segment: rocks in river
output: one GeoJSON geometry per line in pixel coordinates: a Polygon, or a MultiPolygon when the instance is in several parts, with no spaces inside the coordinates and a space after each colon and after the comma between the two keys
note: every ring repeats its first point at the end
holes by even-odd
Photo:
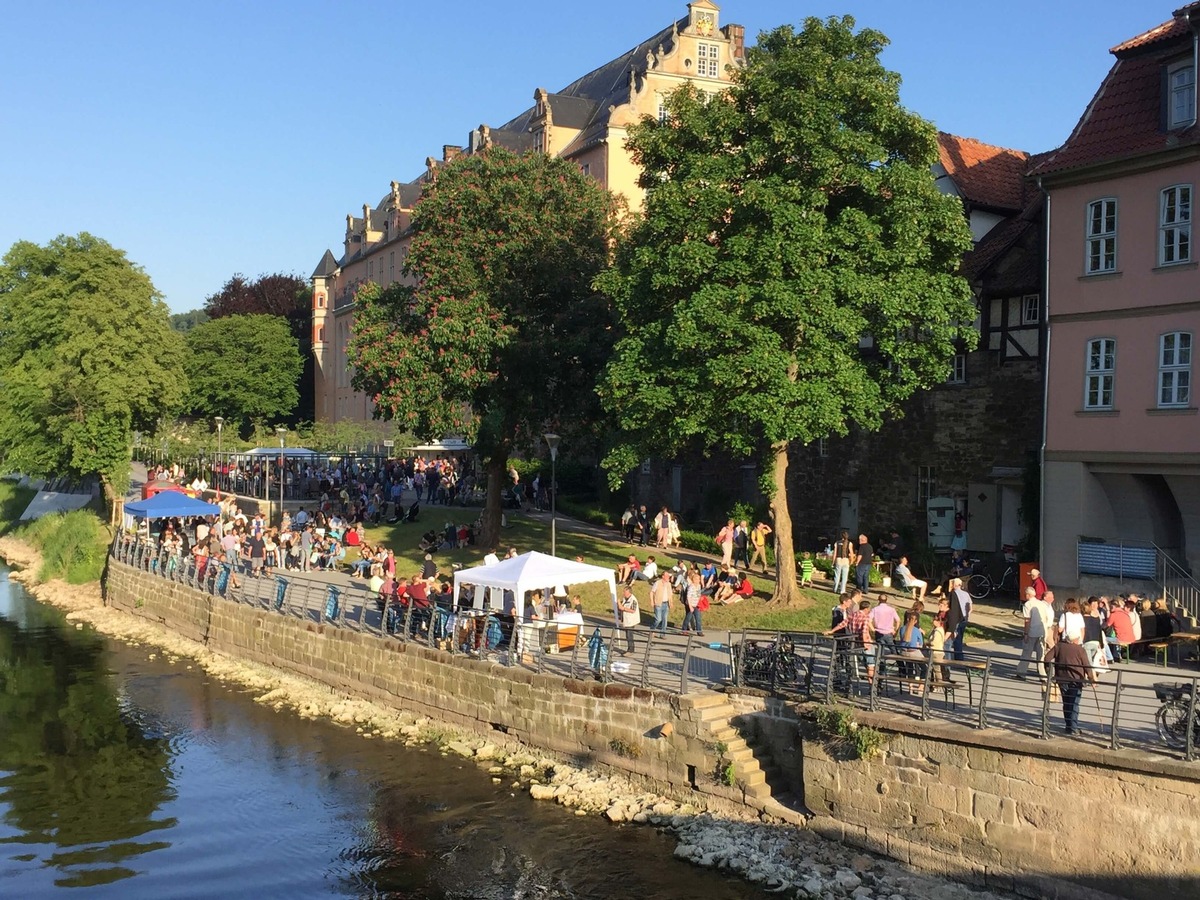
{"type": "Polygon", "coordinates": [[[530,796],[535,800],[546,800],[553,799],[554,795],[554,789],[552,786],[540,784],[534,784],[530,786],[530,796]]]}

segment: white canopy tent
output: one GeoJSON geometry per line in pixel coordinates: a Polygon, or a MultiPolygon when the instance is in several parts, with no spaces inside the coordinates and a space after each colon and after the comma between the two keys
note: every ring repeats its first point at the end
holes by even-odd
{"type": "Polygon", "coordinates": [[[485,588],[512,591],[515,599],[515,616],[518,622],[524,619],[525,592],[535,590],[550,590],[559,585],[603,582],[608,585],[615,618],[617,609],[617,600],[615,574],[611,569],[559,558],[536,552],[529,552],[490,566],[480,566],[455,572],[453,591],[454,605],[457,609],[462,584],[475,585],[475,607],[482,608],[485,588]]]}

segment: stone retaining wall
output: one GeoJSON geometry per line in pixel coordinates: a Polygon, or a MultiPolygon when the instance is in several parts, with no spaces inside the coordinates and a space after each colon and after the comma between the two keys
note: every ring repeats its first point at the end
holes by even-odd
{"type": "Polygon", "coordinates": [[[964,880],[1037,897],[1092,898],[1103,895],[1153,900],[1200,896],[1200,767],[1132,751],[1116,752],[1081,745],[1048,747],[1038,739],[996,730],[978,732],[963,727],[861,712],[855,718],[888,734],[885,754],[869,761],[842,758],[817,734],[814,722],[793,706],[764,698],[734,698],[741,730],[757,751],[774,758],[784,778],[802,793],[806,806],[816,817],[808,826],[832,838],[964,880]]]}
{"type": "Polygon", "coordinates": [[[481,733],[498,731],[587,764],[604,764],[678,790],[696,787],[721,798],[735,799],[718,784],[706,785],[703,775],[714,770],[718,760],[705,734],[706,722],[695,705],[702,695],[688,696],[536,673],[329,625],[322,625],[222,599],[111,561],[105,591],[107,604],[150,620],[214,650],[302,675],[341,691],[418,712],[481,733]],[[671,724],[664,737],[660,726],[671,724]]]}
{"type": "Polygon", "coordinates": [[[1043,742],[1011,733],[862,712],[855,716],[889,735],[886,753],[870,762],[833,756],[802,709],[770,698],[702,692],[686,695],[539,674],[282,615],[227,601],[113,562],[109,568],[105,599],[111,606],[151,620],[219,651],[306,676],[340,691],[416,711],[486,735],[498,730],[529,744],[565,755],[580,765],[610,767],[641,778],[663,792],[699,791],[710,797],[772,812],[751,783],[730,789],[713,777],[722,753],[750,755],[740,773],[763,766],[777,790],[792,792],[815,816],[808,827],[831,838],[957,878],[1038,897],[1077,898],[1117,896],[1147,900],[1200,895],[1200,768],[1130,751],[1112,752],[1043,742]],[[734,752],[730,721],[751,746],[734,752]]]}

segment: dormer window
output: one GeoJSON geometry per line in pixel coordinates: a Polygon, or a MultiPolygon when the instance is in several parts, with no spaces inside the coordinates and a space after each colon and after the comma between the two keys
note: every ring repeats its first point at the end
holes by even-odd
{"type": "Polygon", "coordinates": [[[1168,128],[1173,129],[1190,124],[1195,120],[1195,70],[1190,60],[1174,65],[1168,69],[1168,128]]]}

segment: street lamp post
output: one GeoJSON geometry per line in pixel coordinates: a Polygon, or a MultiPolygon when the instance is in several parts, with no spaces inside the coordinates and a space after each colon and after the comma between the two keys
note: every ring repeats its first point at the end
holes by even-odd
{"type": "Polygon", "coordinates": [[[284,508],[284,489],[285,483],[284,460],[284,451],[287,429],[282,426],[277,426],[276,431],[279,438],[281,451],[279,460],[278,475],[280,487],[279,489],[280,503],[280,522],[282,523],[284,508]]]}
{"type": "Polygon", "coordinates": [[[558,449],[561,439],[559,435],[551,432],[543,435],[549,449],[552,465],[552,473],[550,489],[551,493],[552,520],[551,525],[551,555],[556,557],[556,464],[558,449]]]}
{"type": "Polygon", "coordinates": [[[216,499],[220,501],[220,473],[218,468],[221,464],[222,433],[225,422],[224,418],[220,416],[216,416],[214,420],[218,433],[218,450],[216,463],[214,465],[213,472],[216,494],[216,499]]]}

